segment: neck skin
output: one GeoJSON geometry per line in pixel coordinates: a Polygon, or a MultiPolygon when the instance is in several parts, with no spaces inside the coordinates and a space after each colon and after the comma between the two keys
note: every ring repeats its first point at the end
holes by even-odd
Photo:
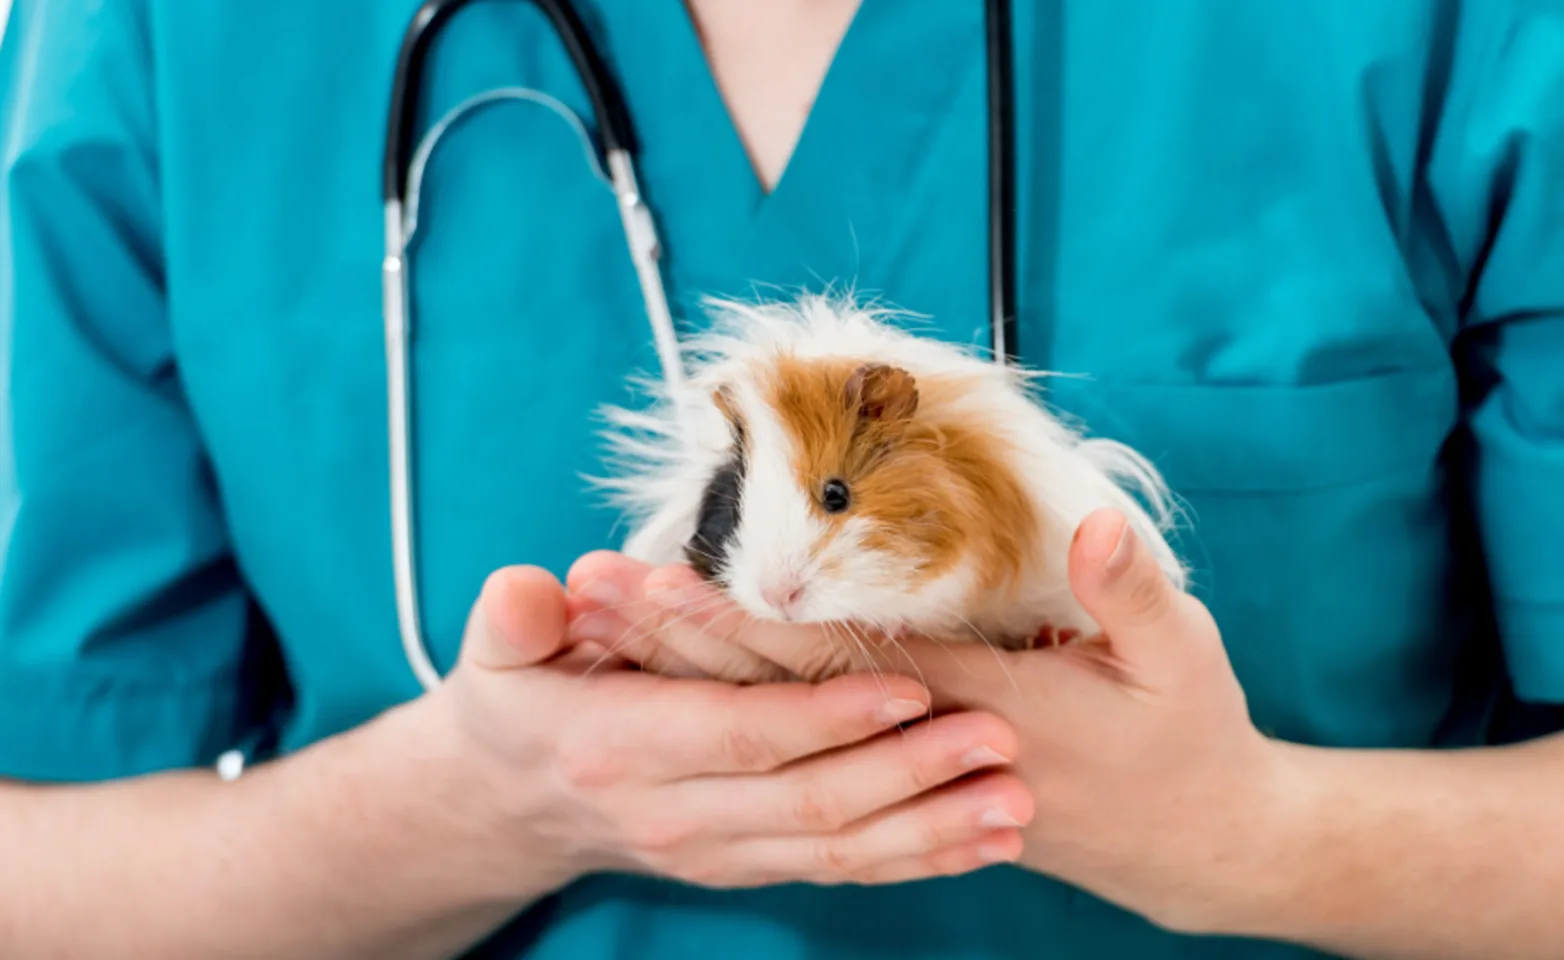
{"type": "Polygon", "coordinates": [[[764,2],[734,2],[730,0],[685,0],[702,43],[713,78],[727,106],[733,124],[765,192],[775,188],[796,145],[835,53],[859,5],[859,0],[768,0],[764,2]]]}

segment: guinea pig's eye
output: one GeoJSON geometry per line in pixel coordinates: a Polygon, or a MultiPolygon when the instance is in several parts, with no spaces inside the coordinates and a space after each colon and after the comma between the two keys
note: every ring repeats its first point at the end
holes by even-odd
{"type": "Polygon", "coordinates": [[[843,481],[836,479],[831,479],[824,484],[821,496],[821,504],[828,513],[839,513],[847,509],[850,501],[849,490],[847,486],[843,481]]]}

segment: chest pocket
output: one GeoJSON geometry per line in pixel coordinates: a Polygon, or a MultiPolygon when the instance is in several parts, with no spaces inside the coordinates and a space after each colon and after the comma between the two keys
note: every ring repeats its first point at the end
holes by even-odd
{"type": "Polygon", "coordinates": [[[1174,545],[1193,567],[1193,590],[1212,609],[1261,729],[1283,737],[1340,745],[1424,744],[1449,710],[1449,680],[1459,644],[1446,613],[1451,558],[1441,453],[1457,414],[1455,384],[1449,370],[1402,370],[1306,386],[1126,385],[1061,380],[1052,401],[1083,416],[1091,432],[1129,442],[1158,464],[1183,509],[1174,545]]]}

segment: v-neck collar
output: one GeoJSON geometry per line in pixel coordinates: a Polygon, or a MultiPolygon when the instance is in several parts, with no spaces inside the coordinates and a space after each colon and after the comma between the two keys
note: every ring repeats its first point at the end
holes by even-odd
{"type": "Polygon", "coordinates": [[[978,4],[942,2],[913,5],[903,0],[864,0],[838,52],[785,173],[756,227],[766,230],[788,230],[796,236],[800,251],[843,250],[854,252],[861,265],[885,252],[901,227],[911,187],[946,122],[956,95],[973,80],[982,81],[982,23],[978,4]]]}
{"type": "Polygon", "coordinates": [[[842,250],[860,265],[900,227],[900,188],[914,171],[961,87],[982,76],[982,15],[964,9],[976,4],[928,3],[912,12],[904,0],[862,0],[842,37],[784,170],[771,192],[763,189],[713,74],[694,22],[685,4],[627,0],[616,7],[618,41],[612,44],[640,140],[646,192],[663,228],[673,277],[705,292],[712,287],[768,282],[777,273],[795,274],[802,259],[842,250]],[[951,47],[972,51],[953,56],[951,47]]]}

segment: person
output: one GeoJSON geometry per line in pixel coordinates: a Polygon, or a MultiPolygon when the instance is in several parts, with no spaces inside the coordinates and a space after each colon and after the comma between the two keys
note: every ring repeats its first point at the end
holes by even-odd
{"type": "MultiPolygon", "coordinates": [[[[156,0],[17,0],[0,53],[4,74],[4,562],[0,593],[0,952],[7,956],[680,958],[1361,957],[1551,957],[1564,936],[1555,902],[1564,854],[1564,559],[1564,6],[1554,0],[1015,4],[1020,357],[1057,372],[1049,402],[1151,456],[1188,510],[1176,544],[1195,570],[1190,595],[1167,592],[1111,513],[1083,524],[1071,557],[1072,586],[1105,627],[1109,653],[908,650],[919,670],[817,678],[823,639],[804,627],[718,630],[681,603],[681,570],[646,571],[613,552],[616,518],[580,482],[598,466],[594,412],[657,362],[615,209],[568,123],[534,103],[472,113],[430,157],[412,273],[424,617],[445,682],[423,693],[399,648],[388,530],[378,177],[391,70],[415,0],[182,4],[156,0]],[[745,656],[787,667],[795,682],[730,684],[723,675],[745,656]],[[620,664],[597,664],[632,612],[652,627],[620,664]],[[675,655],[702,667],[693,677],[634,667],[675,655]],[[235,749],[248,761],[236,780],[212,769],[235,749]]],[[[933,337],[986,344],[985,78],[981,3],[582,0],[578,5],[626,91],[681,327],[701,324],[700,298],[835,284],[883,296],[933,337]]],[[[544,19],[523,4],[473,4],[433,50],[424,128],[463,97],[501,84],[540,89],[591,121],[581,84],[544,19]]]]}

